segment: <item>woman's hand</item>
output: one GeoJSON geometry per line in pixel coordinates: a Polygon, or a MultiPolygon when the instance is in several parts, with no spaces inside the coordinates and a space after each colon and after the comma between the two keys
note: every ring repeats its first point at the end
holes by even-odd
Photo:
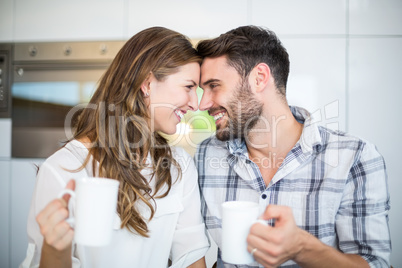
{"type": "MultiPolygon", "coordinates": [[[[37,215],[36,219],[40,227],[40,231],[44,238],[44,246],[49,246],[58,251],[62,251],[68,248],[71,248],[74,232],[70,225],[65,221],[68,217],[69,212],[67,207],[70,196],[66,194],[61,199],[56,199],[51,202],[37,215]]],[[[75,180],[70,180],[65,188],[73,190],[75,189],[75,180]]]]}

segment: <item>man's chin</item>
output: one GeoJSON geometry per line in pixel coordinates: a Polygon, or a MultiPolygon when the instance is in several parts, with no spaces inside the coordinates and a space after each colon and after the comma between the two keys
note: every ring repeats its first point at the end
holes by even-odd
{"type": "Polygon", "coordinates": [[[217,139],[221,141],[226,141],[238,138],[239,135],[236,135],[236,133],[228,128],[223,128],[225,129],[218,129],[215,134],[217,139]]]}
{"type": "Polygon", "coordinates": [[[230,139],[230,130],[227,128],[219,128],[217,127],[215,135],[218,140],[222,141],[226,141],[230,139]]]}

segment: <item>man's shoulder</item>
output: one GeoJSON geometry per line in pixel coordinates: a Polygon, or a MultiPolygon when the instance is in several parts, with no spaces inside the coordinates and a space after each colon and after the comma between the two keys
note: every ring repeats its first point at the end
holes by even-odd
{"type": "Polygon", "coordinates": [[[380,155],[375,145],[371,142],[361,137],[356,136],[352,134],[342,131],[330,129],[319,125],[319,129],[322,141],[322,146],[323,144],[325,148],[329,149],[342,150],[346,150],[352,152],[357,155],[359,155],[364,152],[375,155],[380,155]]]}
{"type": "Polygon", "coordinates": [[[331,129],[323,126],[318,126],[318,127],[320,134],[323,143],[328,143],[336,141],[346,142],[361,143],[370,143],[362,138],[361,138],[350,133],[344,131],[331,129]]]}

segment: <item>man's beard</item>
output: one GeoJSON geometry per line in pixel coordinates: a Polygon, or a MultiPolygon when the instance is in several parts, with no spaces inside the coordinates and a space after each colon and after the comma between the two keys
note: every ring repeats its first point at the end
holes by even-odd
{"type": "Polygon", "coordinates": [[[216,136],[218,140],[225,141],[233,139],[241,138],[245,138],[248,134],[251,129],[255,126],[259,119],[262,113],[263,108],[263,104],[259,100],[254,97],[249,84],[246,78],[236,89],[232,98],[228,101],[227,110],[228,119],[225,125],[217,126],[216,136]]]}

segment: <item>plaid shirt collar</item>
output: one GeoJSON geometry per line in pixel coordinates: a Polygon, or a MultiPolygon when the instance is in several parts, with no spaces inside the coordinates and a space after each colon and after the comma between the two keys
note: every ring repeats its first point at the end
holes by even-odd
{"type": "MultiPolygon", "coordinates": [[[[310,153],[314,152],[318,153],[322,150],[323,142],[318,126],[316,123],[316,121],[308,111],[302,108],[294,106],[290,106],[291,111],[296,120],[300,123],[304,124],[302,134],[299,140],[296,144],[294,148],[299,145],[303,153],[310,153]]],[[[240,157],[241,156],[248,158],[248,152],[244,137],[227,141],[226,142],[226,147],[231,155],[240,157]]]]}
{"type": "MultiPolygon", "coordinates": [[[[319,154],[325,147],[325,142],[328,137],[324,137],[320,135],[327,135],[323,132],[320,132],[319,127],[316,122],[308,111],[302,108],[291,106],[290,108],[294,117],[298,122],[303,124],[303,130],[300,138],[298,141],[287,155],[273,178],[270,182],[269,187],[274,184],[282,178],[289,174],[314,154],[319,154]]],[[[244,166],[243,164],[254,164],[250,161],[245,140],[240,138],[232,140],[226,142],[226,146],[228,150],[227,160],[230,166],[239,172],[239,168],[244,166]]],[[[250,174],[250,179],[253,180],[254,188],[264,191],[266,187],[265,184],[261,178],[256,178],[250,174]]],[[[253,165],[255,170],[254,173],[257,172],[258,166],[253,165]]]]}

